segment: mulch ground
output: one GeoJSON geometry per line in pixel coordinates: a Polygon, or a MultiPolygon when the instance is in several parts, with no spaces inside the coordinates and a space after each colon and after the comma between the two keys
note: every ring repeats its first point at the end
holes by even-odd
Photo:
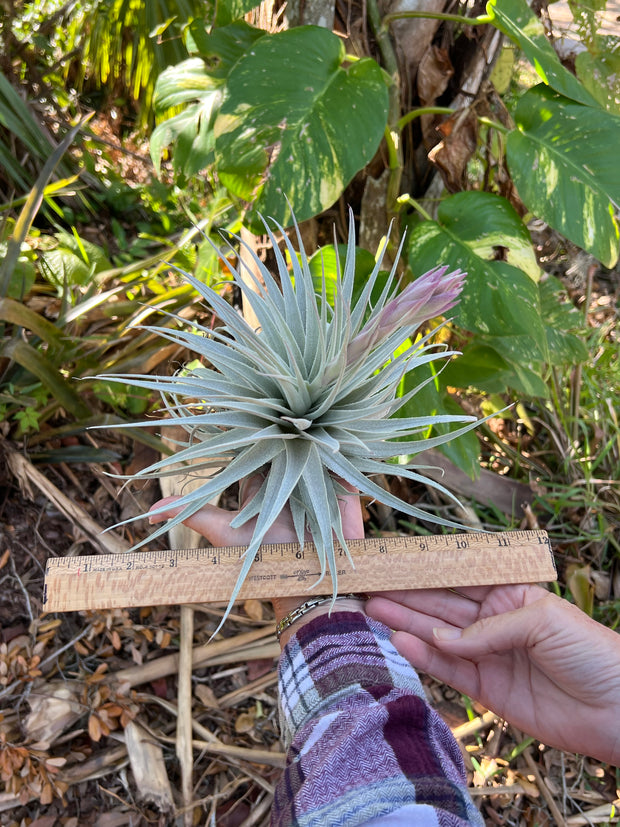
{"type": "MultiPolygon", "coordinates": [[[[22,490],[4,462],[0,474],[0,579],[0,626],[1,770],[6,792],[0,794],[0,824],[45,827],[84,825],[210,824],[232,827],[267,824],[272,794],[284,759],[278,733],[276,685],[277,646],[268,602],[250,600],[240,604],[215,641],[206,645],[222,614],[222,606],[165,607],[42,615],[42,592],[45,561],[51,556],[97,553],[76,522],[71,522],[39,489],[22,490]],[[182,630],[184,610],[192,615],[193,631],[182,630]],[[195,650],[193,667],[181,650],[195,650]],[[184,669],[187,689],[178,697],[184,669]]],[[[423,675],[428,695],[454,732],[462,748],[470,776],[472,793],[489,825],[569,825],[612,822],[613,802],[620,798],[618,771],[580,756],[564,754],[536,742],[454,691],[423,675]]],[[[48,480],[103,527],[112,525],[126,506],[118,483],[86,466],[45,466],[48,480]]],[[[369,506],[367,518],[374,531],[381,516],[369,506]]]]}

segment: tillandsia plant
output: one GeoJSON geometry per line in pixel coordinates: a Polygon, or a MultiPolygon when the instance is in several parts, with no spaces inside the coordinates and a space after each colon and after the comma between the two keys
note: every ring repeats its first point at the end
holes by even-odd
{"type": "MultiPolygon", "coordinates": [[[[190,436],[185,447],[138,473],[140,479],[180,473],[204,474],[204,483],[174,502],[179,513],[156,530],[150,540],[194,514],[231,485],[259,473],[261,486],[234,518],[233,528],[257,520],[228,608],[234,602],[265,535],[283,509],[289,507],[299,544],[309,535],[315,546],[323,577],[329,569],[334,596],[337,592],[336,539],[348,553],[337,498],[353,495],[343,484],[412,516],[454,528],[457,524],[402,501],[371,480],[372,475],[390,474],[425,483],[451,496],[441,485],[422,476],[411,462],[411,457],[475,427],[475,418],[463,415],[393,417],[430,378],[402,397],[397,392],[404,374],[451,352],[430,343],[430,336],[413,339],[422,322],[446,313],[457,302],[465,277],[461,271],[446,274],[446,268],[436,268],[400,290],[394,264],[382,289],[378,284],[383,250],[361,292],[354,291],[355,235],[352,217],[343,270],[338,272],[333,303],[328,302],[325,281],[317,293],[297,225],[298,253],[281,229],[291,269],[266,223],[277,266],[278,282],[255,256],[260,280],[253,275],[254,291],[231,265],[231,275],[254,312],[260,328],[255,329],[217,292],[189,275],[185,276],[223,324],[211,330],[173,315],[181,329],[151,327],[145,328],[197,353],[205,366],[192,365],[172,376],[105,376],[107,380],[121,381],[160,392],[168,415],[158,424],[182,426],[190,436]],[[430,427],[437,423],[468,423],[448,434],[427,438],[430,427]]],[[[164,513],[169,507],[163,506],[151,513],[164,513]]]]}

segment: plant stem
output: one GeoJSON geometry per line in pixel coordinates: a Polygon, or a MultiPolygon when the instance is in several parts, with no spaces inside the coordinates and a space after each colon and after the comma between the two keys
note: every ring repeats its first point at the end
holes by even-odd
{"type": "Polygon", "coordinates": [[[400,132],[409,123],[416,118],[424,115],[445,114],[454,114],[454,110],[448,107],[431,106],[429,107],[421,107],[410,111],[401,118],[398,121],[396,125],[400,132]]]}
{"type": "Polygon", "coordinates": [[[432,216],[426,211],[418,201],[408,194],[405,194],[398,197],[397,202],[400,205],[408,204],[412,206],[425,220],[429,221],[433,220],[432,216]]]}
{"type": "Polygon", "coordinates": [[[492,23],[493,18],[487,15],[482,15],[474,18],[470,18],[460,15],[445,13],[425,11],[404,11],[385,15],[381,24],[382,28],[386,30],[392,22],[399,19],[414,18],[420,18],[435,19],[460,23],[467,25],[483,25],[492,23]]]}
{"type": "Polygon", "coordinates": [[[377,39],[377,43],[379,47],[385,68],[391,77],[393,83],[398,86],[400,81],[398,63],[394,49],[387,28],[384,24],[386,18],[382,21],[377,2],[377,0],[368,0],[367,5],[368,18],[371,28],[377,39]]]}
{"type": "Polygon", "coordinates": [[[390,128],[387,124],[384,132],[388,153],[389,170],[398,169],[400,160],[399,144],[400,145],[399,135],[390,128]]]}
{"type": "Polygon", "coordinates": [[[504,134],[509,134],[512,130],[505,126],[499,122],[483,116],[478,117],[478,122],[481,124],[497,130],[504,134]]]}
{"type": "MultiPolygon", "coordinates": [[[[577,443],[579,436],[579,419],[582,379],[582,363],[578,363],[573,374],[573,380],[571,384],[571,399],[572,431],[572,440],[573,444],[577,443]]],[[[598,265],[594,264],[588,268],[584,301],[584,323],[587,328],[588,317],[592,291],[593,279],[598,265]]]]}
{"type": "Polygon", "coordinates": [[[400,89],[400,74],[396,55],[389,32],[382,22],[377,0],[367,0],[367,12],[370,26],[376,38],[385,69],[390,76],[391,80],[389,91],[388,117],[385,135],[388,148],[390,176],[387,189],[386,208],[388,220],[393,216],[395,209],[399,192],[403,166],[403,158],[398,125],[398,121],[401,110],[400,89]]]}

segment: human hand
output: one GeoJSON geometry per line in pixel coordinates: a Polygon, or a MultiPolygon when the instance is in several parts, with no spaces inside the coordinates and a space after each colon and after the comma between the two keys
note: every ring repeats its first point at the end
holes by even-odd
{"type": "MultiPolygon", "coordinates": [[[[212,505],[206,505],[183,523],[206,538],[210,544],[217,547],[226,546],[242,546],[250,543],[253,533],[256,520],[252,520],[238,528],[231,528],[230,523],[238,513],[212,505]]],[[[355,490],[343,482],[344,487],[352,492],[350,496],[343,494],[339,502],[344,538],[349,539],[364,538],[364,530],[360,502],[355,490]]],[[[285,508],[280,514],[265,536],[264,543],[295,542],[297,538],[289,509],[285,508]]],[[[272,598],[276,624],[292,610],[308,599],[309,594],[302,596],[272,598]]],[[[178,497],[167,497],[156,502],[152,507],[151,511],[170,505],[169,510],[149,516],[150,523],[161,522],[177,515],[183,509],[175,508],[174,504],[178,497]]],[[[241,508],[255,494],[260,485],[260,479],[255,477],[242,483],[240,490],[241,508]]],[[[305,617],[304,621],[329,610],[330,603],[315,609],[305,617]]],[[[343,602],[338,608],[354,608],[352,601],[343,602]]],[[[289,633],[285,632],[281,637],[282,646],[288,639],[289,633]]]]}
{"type": "Polygon", "coordinates": [[[547,744],[567,751],[584,753],[603,761],[620,766],[620,635],[597,623],[573,605],[536,585],[463,588],[457,592],[445,589],[396,591],[373,596],[366,605],[367,614],[396,630],[392,638],[394,645],[414,666],[472,697],[517,727],[547,744]]]}

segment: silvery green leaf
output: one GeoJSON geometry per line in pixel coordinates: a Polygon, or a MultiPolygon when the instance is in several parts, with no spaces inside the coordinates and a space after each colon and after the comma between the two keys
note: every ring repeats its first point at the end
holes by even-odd
{"type": "MultiPolygon", "coordinates": [[[[464,529],[463,525],[454,521],[445,519],[405,502],[382,488],[367,477],[359,470],[357,466],[342,455],[330,454],[322,457],[324,463],[329,469],[360,490],[363,490],[365,494],[397,510],[419,519],[456,529],[464,529]]],[[[384,473],[390,473],[389,465],[385,464],[382,469],[384,473]]],[[[431,484],[429,479],[426,484],[431,484]]]]}

